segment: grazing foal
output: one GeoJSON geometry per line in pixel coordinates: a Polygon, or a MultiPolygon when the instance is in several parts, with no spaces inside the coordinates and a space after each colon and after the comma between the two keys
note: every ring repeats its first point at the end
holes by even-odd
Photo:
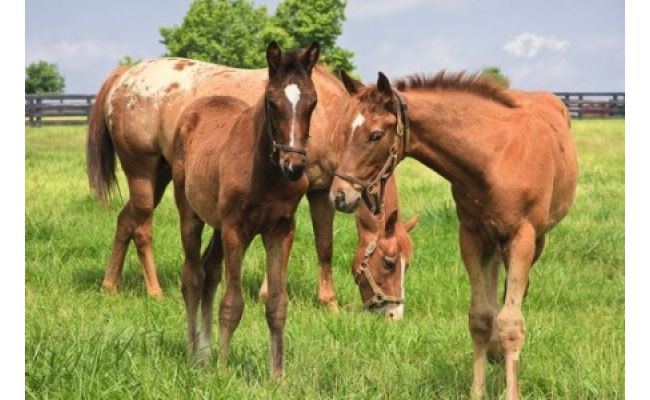
{"type": "Polygon", "coordinates": [[[511,90],[506,91],[482,77],[440,73],[433,77],[415,75],[397,83],[399,94],[381,72],[376,87],[366,87],[343,73],[346,88],[358,99],[359,128],[348,142],[331,189],[330,197],[340,211],[353,212],[362,197],[371,198],[368,188],[391,173],[401,158],[411,156],[442,176],[450,182],[460,224],[459,231],[460,251],[470,280],[471,294],[469,325],[474,351],[472,398],[487,397],[485,386],[485,364],[488,352],[501,351],[505,357],[506,377],[506,398],[511,400],[519,397],[517,371],[519,356],[524,343],[524,319],[521,309],[531,268],[543,250],[546,234],[567,215],[574,199],[577,182],[577,159],[571,134],[568,110],[558,98],[549,93],[529,93],[511,90]],[[507,270],[504,306],[498,312],[497,283],[502,260],[507,270]]]}
{"type": "Polygon", "coordinates": [[[255,236],[261,233],[266,252],[269,296],[266,301],[266,317],[270,332],[272,377],[281,376],[283,371],[283,342],[287,303],[286,270],[294,233],[294,215],[299,202],[309,186],[303,171],[311,115],[318,98],[310,75],[319,55],[319,47],[315,43],[305,50],[285,53],[273,42],[267,48],[269,78],[265,93],[253,107],[235,98],[220,96],[205,97],[189,105],[179,119],[174,139],[172,173],[175,196],[181,222],[181,234],[185,257],[182,272],[182,291],[187,311],[189,344],[200,362],[207,362],[211,356],[212,305],[216,288],[222,276],[221,261],[225,258],[226,272],[226,287],[219,311],[220,339],[220,363],[226,366],[231,338],[241,318],[244,306],[241,290],[241,265],[245,250],[255,236]],[[214,228],[213,237],[203,259],[200,254],[201,234],[205,222],[214,228]],[[196,322],[199,303],[202,311],[200,336],[196,337],[196,322]]]}
{"type": "Polygon", "coordinates": [[[417,215],[405,222],[400,221],[396,180],[392,177],[386,183],[383,211],[378,217],[372,214],[368,208],[361,206],[356,210],[356,220],[358,235],[358,241],[356,254],[352,264],[352,273],[357,283],[362,300],[366,309],[376,313],[382,313],[390,320],[399,320],[403,318],[405,306],[405,291],[404,287],[406,271],[413,257],[413,244],[409,233],[415,226],[417,222],[417,215]]]}

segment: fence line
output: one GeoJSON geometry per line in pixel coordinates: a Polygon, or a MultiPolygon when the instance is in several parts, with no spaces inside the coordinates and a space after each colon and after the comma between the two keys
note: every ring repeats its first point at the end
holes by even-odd
{"type": "MultiPolygon", "coordinates": [[[[94,103],[95,95],[75,94],[66,94],[60,95],[50,94],[42,95],[25,95],[25,114],[26,122],[31,126],[51,125],[86,124],[94,103]],[[78,117],[71,120],[70,117],[78,117]]],[[[625,92],[555,92],[554,94],[560,98],[566,104],[573,118],[598,117],[602,118],[619,117],[625,117],[625,92]]]]}

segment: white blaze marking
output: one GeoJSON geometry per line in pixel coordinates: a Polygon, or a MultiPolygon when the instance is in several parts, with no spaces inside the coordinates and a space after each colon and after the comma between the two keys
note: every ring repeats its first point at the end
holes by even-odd
{"type": "Polygon", "coordinates": [[[293,83],[295,84],[290,84],[285,87],[284,92],[286,97],[292,106],[292,121],[291,126],[290,141],[289,145],[294,147],[294,139],[295,113],[297,105],[300,99],[301,92],[297,84],[293,83]]]}
{"type": "Polygon", "coordinates": [[[365,122],[365,119],[361,113],[360,114],[359,112],[353,121],[351,127],[351,132],[349,141],[351,142],[354,131],[365,122]]]}
{"type": "MultiPolygon", "coordinates": [[[[403,301],[405,301],[405,293],[404,289],[405,275],[406,259],[402,256],[400,256],[401,270],[401,296],[403,301]]],[[[405,307],[404,302],[400,304],[394,309],[395,315],[398,319],[402,318],[404,314],[404,309],[405,307]]]]}

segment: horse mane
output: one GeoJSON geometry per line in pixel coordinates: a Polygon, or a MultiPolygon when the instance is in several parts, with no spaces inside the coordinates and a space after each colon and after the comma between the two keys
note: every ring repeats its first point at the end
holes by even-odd
{"type": "Polygon", "coordinates": [[[480,72],[470,73],[463,71],[450,73],[444,70],[438,72],[434,75],[421,73],[412,74],[395,80],[392,84],[400,91],[405,91],[421,89],[432,90],[462,91],[475,94],[485,98],[490,99],[510,108],[518,107],[516,101],[509,96],[504,88],[487,76],[480,72]]]}

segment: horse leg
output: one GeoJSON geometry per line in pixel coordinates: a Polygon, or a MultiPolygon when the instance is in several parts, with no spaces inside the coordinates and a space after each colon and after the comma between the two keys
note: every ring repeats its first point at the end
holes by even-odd
{"type": "Polygon", "coordinates": [[[504,352],[506,368],[506,399],[510,400],[519,399],[517,372],[519,355],[523,347],[525,332],[525,323],[521,308],[527,285],[529,273],[536,251],[536,234],[534,228],[528,224],[523,224],[504,247],[505,260],[507,267],[507,286],[504,305],[497,317],[496,325],[501,346],[504,352]]]}
{"type": "MultiPolygon", "coordinates": [[[[122,273],[125,258],[130,240],[133,239],[136,244],[145,276],[145,284],[148,294],[157,298],[162,297],[162,291],[159,285],[151,247],[151,221],[153,210],[158,205],[171,178],[169,166],[164,160],[160,160],[152,170],[157,171],[153,174],[138,174],[144,178],[137,178],[125,171],[129,185],[130,199],[118,215],[115,237],[113,243],[111,256],[107,265],[102,285],[105,289],[115,292],[122,273]],[[153,192],[153,206],[150,206],[150,191],[147,181],[155,181],[153,192]]],[[[141,164],[147,166],[152,162],[141,164]]]]}
{"type": "Polygon", "coordinates": [[[469,328],[472,340],[474,357],[473,364],[473,378],[470,396],[473,400],[487,398],[485,383],[485,370],[488,346],[492,333],[494,319],[496,314],[489,296],[489,281],[486,272],[494,262],[496,251],[495,247],[487,243],[477,234],[461,224],[459,238],[462,258],[469,277],[471,288],[471,298],[469,312],[469,328]]]}
{"type": "Polygon", "coordinates": [[[226,273],[226,285],[225,292],[220,304],[219,315],[219,330],[220,334],[219,341],[220,346],[219,363],[222,367],[226,367],[228,363],[229,348],[233,334],[240,322],[244,307],[241,284],[241,264],[244,252],[251,240],[244,236],[238,224],[222,225],[221,236],[225,261],[226,273]]]}
{"type": "Polygon", "coordinates": [[[213,235],[203,255],[202,260],[205,277],[201,300],[201,309],[202,313],[201,324],[201,328],[198,341],[197,359],[201,362],[206,362],[210,360],[212,351],[211,350],[213,311],[214,296],[218,285],[221,280],[222,272],[223,251],[220,230],[214,230],[213,235]]]}
{"type": "Polygon", "coordinates": [[[135,224],[131,211],[131,205],[129,200],[119,213],[117,220],[115,235],[113,242],[111,255],[107,264],[103,281],[102,282],[102,287],[107,290],[112,292],[116,292],[122,271],[128,247],[133,236],[133,232],[135,224]]]}
{"type": "Polygon", "coordinates": [[[314,233],[319,265],[319,283],[318,298],[321,303],[325,305],[332,311],[338,311],[337,302],[332,277],[333,232],[333,223],[335,212],[329,200],[327,191],[316,192],[308,193],[308,197],[312,222],[314,233]]]}
{"type": "Polygon", "coordinates": [[[138,255],[143,271],[146,290],[149,295],[156,298],[162,298],[162,291],[158,282],[156,268],[153,257],[152,241],[153,237],[152,220],[155,201],[155,176],[146,176],[129,179],[130,202],[133,217],[135,221],[135,226],[133,232],[133,240],[136,246],[138,255]]]}
{"type": "Polygon", "coordinates": [[[269,231],[262,234],[267,258],[267,269],[269,294],[266,301],[266,318],[270,333],[271,351],[270,361],[272,378],[280,378],[283,374],[284,334],[287,306],[287,292],[286,285],[288,258],[292,246],[295,227],[295,222],[292,216],[291,218],[283,218],[269,231]]]}
{"type": "Polygon", "coordinates": [[[188,327],[188,341],[190,354],[195,354],[197,349],[196,336],[196,322],[198,306],[201,298],[201,294],[204,284],[205,275],[202,264],[200,251],[201,243],[201,235],[204,224],[190,207],[184,193],[184,185],[175,183],[174,192],[178,211],[180,219],[181,237],[185,257],[181,273],[182,283],[181,289],[186,308],[188,327]]]}
{"type": "Polygon", "coordinates": [[[489,307],[493,316],[493,320],[491,336],[489,340],[487,358],[492,363],[499,363],[503,361],[503,355],[496,327],[496,319],[499,310],[498,297],[498,290],[499,278],[502,262],[499,251],[495,251],[491,259],[486,261],[483,268],[484,279],[486,283],[486,289],[488,304],[489,307]]]}

